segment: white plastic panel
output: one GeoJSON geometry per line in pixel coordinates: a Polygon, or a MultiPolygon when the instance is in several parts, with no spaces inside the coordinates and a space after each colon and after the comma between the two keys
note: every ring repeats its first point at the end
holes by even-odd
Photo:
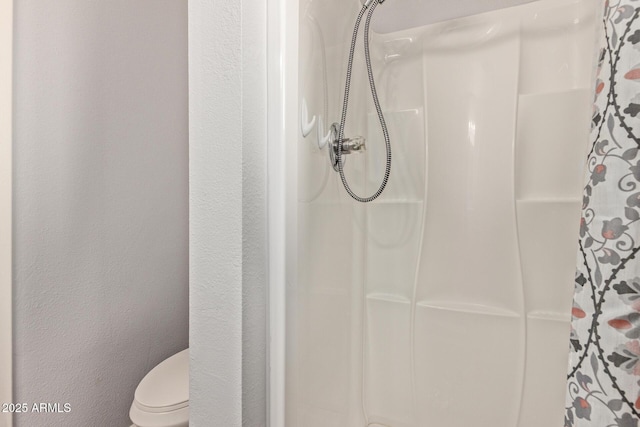
{"type": "Polygon", "coordinates": [[[429,163],[427,167],[428,179],[424,236],[419,279],[418,301],[451,301],[507,309],[519,309],[522,302],[513,198],[515,114],[517,102],[519,43],[517,36],[517,21],[493,22],[485,16],[464,26],[460,30],[431,34],[426,39],[424,49],[429,163]]]}
{"type": "MultiPolygon", "coordinates": [[[[568,316],[569,312],[567,308],[571,301],[573,293],[573,281],[575,270],[576,248],[573,243],[578,233],[580,205],[580,201],[518,201],[517,204],[523,279],[525,288],[526,313],[549,313],[553,316],[568,316]]],[[[559,350],[564,353],[565,349],[559,350]]]]}
{"type": "Polygon", "coordinates": [[[367,209],[368,227],[368,236],[366,252],[366,290],[368,294],[379,294],[391,296],[397,299],[411,300],[414,289],[416,266],[419,254],[423,206],[423,202],[401,203],[374,203],[367,209]]]}
{"type": "MultiPolygon", "coordinates": [[[[379,201],[419,201],[424,198],[426,149],[424,132],[425,120],[423,107],[398,111],[386,111],[385,119],[389,133],[393,139],[392,164],[399,165],[393,171],[386,188],[379,201]]],[[[365,157],[367,164],[367,185],[369,192],[373,192],[379,185],[385,169],[386,151],[377,115],[368,114],[367,147],[366,154],[361,154],[357,157],[365,157]]],[[[390,91],[394,90],[397,84],[386,84],[390,91]]],[[[380,81],[387,83],[390,78],[385,78],[380,81]]]]}
{"type": "Polygon", "coordinates": [[[591,89],[593,62],[590,57],[595,48],[595,21],[596,7],[602,7],[599,2],[578,0],[556,2],[546,1],[544,7],[538,9],[536,4],[531,5],[531,12],[522,17],[522,42],[521,69],[527,71],[520,74],[520,94],[560,92],[572,89],[591,89]]]}
{"type": "Polygon", "coordinates": [[[367,297],[367,324],[365,394],[365,403],[371,421],[400,426],[412,425],[413,417],[411,349],[411,308],[408,300],[398,300],[383,298],[367,297]],[[395,369],[388,369],[391,365],[395,369]]]}
{"type": "Polygon", "coordinates": [[[546,200],[550,198],[575,199],[580,197],[583,184],[582,170],[585,162],[589,128],[590,110],[583,108],[590,103],[590,91],[585,89],[525,95],[520,97],[518,109],[518,128],[516,155],[517,183],[516,198],[525,200],[534,199],[546,200]]]}
{"type": "MultiPolygon", "coordinates": [[[[301,0],[299,104],[306,99],[309,116],[322,117],[321,132],[312,131],[304,138],[300,124],[296,129],[297,173],[296,275],[289,275],[287,303],[287,427],[432,427],[523,427],[561,425],[571,300],[584,159],[589,122],[596,0],[547,0],[425,26],[423,7],[427,0],[388,0],[378,10],[372,42],[375,78],[393,144],[392,172],[388,187],[378,200],[363,206],[348,198],[336,173],[326,167],[326,151],[318,148],[318,137],[339,117],[348,42],[359,2],[301,0]],[[398,10],[410,2],[415,9],[398,10]]],[[[384,169],[384,146],[370,96],[360,47],[355,66],[346,136],[361,135],[367,137],[367,152],[347,157],[347,176],[355,192],[371,194],[378,186],[384,169]]],[[[488,8],[489,1],[475,3],[473,7],[488,8]]],[[[471,5],[459,14],[475,13],[471,5]]]]}
{"type": "MultiPolygon", "coordinates": [[[[380,294],[408,300],[412,298],[422,233],[423,202],[425,191],[425,162],[426,150],[424,134],[424,114],[422,108],[387,112],[386,117],[388,129],[395,142],[393,148],[393,164],[399,165],[391,176],[385,192],[377,201],[366,206],[366,232],[367,240],[365,256],[366,266],[366,291],[368,295],[380,294]]],[[[369,139],[367,153],[367,186],[370,192],[377,187],[384,172],[385,153],[383,140],[380,134],[377,116],[370,114],[368,130],[369,139]]],[[[389,86],[393,84],[383,80],[389,86]]]]}
{"type": "Polygon", "coordinates": [[[502,316],[491,314],[470,313],[465,310],[443,309],[418,305],[415,322],[415,356],[416,404],[419,409],[419,418],[415,426],[443,425],[449,427],[514,427],[518,419],[523,361],[522,349],[524,344],[522,319],[516,316],[502,316]]]}
{"type": "Polygon", "coordinates": [[[564,408],[565,388],[560,386],[567,373],[567,342],[569,315],[561,319],[545,318],[529,316],[527,323],[527,362],[525,374],[525,385],[520,416],[519,427],[533,427],[563,425],[558,421],[563,419],[565,409],[564,408]]]}
{"type": "Polygon", "coordinates": [[[425,25],[470,15],[480,14],[503,8],[511,7],[530,2],[534,0],[463,0],[449,1],[427,0],[389,0],[384,5],[384,14],[378,15],[373,25],[374,30],[380,33],[388,33],[425,25]]]}
{"type": "Polygon", "coordinates": [[[348,299],[343,295],[335,294],[313,293],[308,296],[303,313],[304,319],[300,350],[300,384],[301,400],[308,405],[337,413],[344,413],[346,404],[348,392],[349,332],[344,326],[349,324],[348,309],[348,299]]]}
{"type": "Polygon", "coordinates": [[[353,224],[349,219],[352,215],[352,209],[336,203],[319,203],[313,205],[301,204],[299,220],[300,231],[299,238],[307,243],[299,248],[299,263],[300,279],[305,285],[305,290],[320,292],[324,291],[344,295],[348,295],[352,282],[351,266],[353,265],[353,224]]]}
{"type": "Polygon", "coordinates": [[[343,414],[325,410],[312,406],[303,406],[300,412],[299,425],[309,427],[341,427],[345,425],[344,415],[343,414]]]}

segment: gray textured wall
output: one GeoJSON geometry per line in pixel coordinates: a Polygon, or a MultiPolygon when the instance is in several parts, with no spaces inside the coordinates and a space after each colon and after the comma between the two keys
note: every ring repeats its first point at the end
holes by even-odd
{"type": "Polygon", "coordinates": [[[191,427],[264,427],[266,421],[266,170],[266,2],[257,0],[230,2],[226,0],[189,0],[190,102],[190,214],[191,370],[191,427]]]}
{"type": "Polygon", "coordinates": [[[136,384],[155,364],[188,345],[188,253],[187,1],[174,0],[55,0],[15,0],[15,132],[14,235],[15,399],[19,402],[68,402],[73,406],[70,414],[31,414],[17,416],[17,427],[94,426],[128,426],[128,411],[136,384]]]}
{"type": "Polygon", "coordinates": [[[190,335],[191,339],[190,362],[190,426],[195,427],[240,427],[242,420],[242,171],[242,127],[241,2],[222,0],[190,0],[189,5],[189,72],[190,232],[190,335]]]}
{"type": "Polygon", "coordinates": [[[266,2],[257,0],[243,0],[242,5],[242,55],[243,75],[242,108],[243,117],[243,303],[243,427],[263,427],[267,425],[267,337],[267,281],[268,275],[267,260],[267,199],[266,195],[267,151],[267,95],[266,76],[267,50],[266,37],[267,33],[266,2]]]}

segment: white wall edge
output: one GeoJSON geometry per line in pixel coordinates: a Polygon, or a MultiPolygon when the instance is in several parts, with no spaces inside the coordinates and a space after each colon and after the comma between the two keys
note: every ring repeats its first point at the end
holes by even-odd
{"type": "Polygon", "coordinates": [[[287,141],[295,140],[296,124],[298,48],[298,2],[285,0],[269,0],[267,14],[267,93],[268,103],[267,121],[268,131],[267,174],[269,273],[269,293],[268,412],[269,427],[285,427],[286,337],[286,303],[287,271],[293,261],[287,258],[292,249],[290,242],[294,242],[295,220],[296,183],[294,177],[297,155],[295,147],[287,146],[287,141]]]}
{"type": "MultiPolygon", "coordinates": [[[[12,399],[12,114],[13,20],[13,0],[0,0],[0,402],[10,403],[12,399]]],[[[7,427],[12,426],[12,418],[10,413],[0,413],[0,425],[7,427]]]]}

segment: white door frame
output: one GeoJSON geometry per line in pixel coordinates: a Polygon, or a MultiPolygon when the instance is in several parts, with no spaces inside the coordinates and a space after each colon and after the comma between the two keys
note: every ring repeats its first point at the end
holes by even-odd
{"type": "Polygon", "coordinates": [[[294,142],[297,141],[298,67],[298,26],[299,0],[267,0],[267,100],[268,146],[267,150],[269,279],[269,312],[268,395],[269,427],[285,427],[285,371],[286,289],[295,276],[297,182],[294,175],[297,170],[297,150],[294,142]]]}
{"type": "MultiPolygon", "coordinates": [[[[13,0],[0,0],[0,403],[12,403],[12,114],[13,20],[13,0]]],[[[11,413],[0,413],[0,427],[12,427],[11,413]]]]}

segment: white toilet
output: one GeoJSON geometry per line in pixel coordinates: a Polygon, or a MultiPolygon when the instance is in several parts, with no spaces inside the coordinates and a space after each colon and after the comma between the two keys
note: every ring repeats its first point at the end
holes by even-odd
{"type": "Polygon", "coordinates": [[[189,415],[189,350],[186,349],[165,360],[154,368],[142,379],[135,392],[135,396],[129,414],[134,427],[187,427],[189,415]]]}

